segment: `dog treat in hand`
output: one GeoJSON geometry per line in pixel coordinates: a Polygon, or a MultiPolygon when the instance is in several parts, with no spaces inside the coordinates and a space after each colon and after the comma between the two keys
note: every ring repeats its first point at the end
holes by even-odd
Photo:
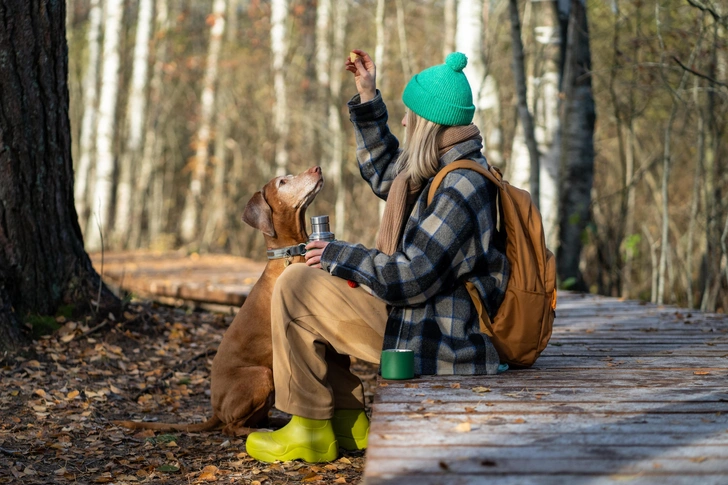
{"type": "Polygon", "coordinates": [[[356,59],[359,57],[354,51],[350,52],[350,59],[352,63],[355,63],[356,59]]]}

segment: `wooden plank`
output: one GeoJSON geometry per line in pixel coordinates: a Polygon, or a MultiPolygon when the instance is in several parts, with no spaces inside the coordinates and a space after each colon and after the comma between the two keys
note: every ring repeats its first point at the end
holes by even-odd
{"type": "Polygon", "coordinates": [[[457,474],[444,472],[436,473],[422,473],[414,471],[405,476],[397,473],[385,473],[378,475],[371,475],[365,480],[366,485],[484,485],[591,485],[656,485],[726,485],[724,475],[678,476],[672,474],[656,475],[611,473],[607,476],[601,476],[585,472],[580,475],[575,473],[552,475],[521,474],[509,476],[488,475],[486,480],[483,473],[479,472],[468,474],[461,473],[457,474]]]}
{"type": "Polygon", "coordinates": [[[375,394],[365,477],[365,484],[487,483],[492,484],[608,484],[623,483],[696,484],[728,484],[728,317],[595,297],[561,296],[551,345],[531,369],[511,370],[497,376],[428,376],[409,381],[379,381],[375,394]]]}

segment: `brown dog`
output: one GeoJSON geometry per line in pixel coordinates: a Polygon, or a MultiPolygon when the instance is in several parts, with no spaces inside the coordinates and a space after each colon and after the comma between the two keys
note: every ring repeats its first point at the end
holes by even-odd
{"type": "Polygon", "coordinates": [[[246,206],[242,218],[244,222],[263,232],[267,244],[269,261],[232,323],[224,335],[212,364],[211,381],[211,401],[214,415],[202,424],[179,424],[124,421],[115,421],[117,425],[133,429],[178,430],[190,432],[208,431],[221,427],[226,435],[246,435],[267,415],[274,402],[274,389],[272,372],[271,313],[271,293],[276,280],[289,263],[304,261],[300,251],[308,238],[306,230],[305,211],[324,184],[320,166],[316,166],[296,176],[282,176],[274,178],[253,196],[246,206]]]}

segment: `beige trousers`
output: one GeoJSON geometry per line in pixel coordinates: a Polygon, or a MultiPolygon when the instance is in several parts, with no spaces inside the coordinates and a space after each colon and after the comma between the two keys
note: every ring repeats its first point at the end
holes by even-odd
{"type": "Polygon", "coordinates": [[[388,315],[386,304],[359,287],[351,289],[346,280],[331,275],[325,271],[302,264],[294,264],[285,269],[275,284],[272,297],[272,321],[273,367],[276,408],[287,413],[312,419],[330,419],[335,409],[364,409],[363,387],[359,378],[350,372],[350,356],[372,363],[379,363],[384,333],[388,315]]]}

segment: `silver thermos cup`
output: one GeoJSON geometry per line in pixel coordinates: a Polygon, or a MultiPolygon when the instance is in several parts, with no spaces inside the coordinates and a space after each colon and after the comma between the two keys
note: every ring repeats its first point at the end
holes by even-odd
{"type": "Polygon", "coordinates": [[[335,235],[330,230],[329,219],[329,215],[323,215],[319,216],[312,216],[311,221],[312,231],[309,237],[309,241],[332,241],[335,239],[335,235]]]}

